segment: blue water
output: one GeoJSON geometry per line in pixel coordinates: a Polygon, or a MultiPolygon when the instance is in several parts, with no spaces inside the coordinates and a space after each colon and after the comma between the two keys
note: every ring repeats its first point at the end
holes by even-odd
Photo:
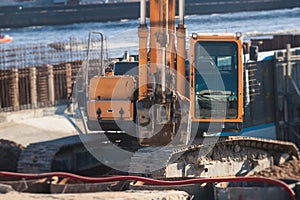
{"type": "MultiPolygon", "coordinates": [[[[242,32],[246,39],[256,34],[291,33],[295,34],[300,33],[300,8],[296,8],[292,9],[288,9],[268,11],[242,12],[222,14],[202,15],[201,16],[197,15],[186,16],[185,21],[190,35],[192,32],[219,33],[227,32],[229,33],[242,32]]],[[[6,34],[11,35],[14,39],[13,44],[21,44],[41,42],[52,42],[68,40],[72,37],[80,39],[87,39],[88,35],[90,31],[101,31],[106,37],[108,42],[109,56],[112,57],[119,56],[126,50],[136,53],[138,44],[137,29],[139,25],[139,19],[134,20],[122,20],[118,22],[96,23],[86,23],[58,26],[48,26],[32,27],[16,29],[11,29],[1,30],[6,34]]]]}

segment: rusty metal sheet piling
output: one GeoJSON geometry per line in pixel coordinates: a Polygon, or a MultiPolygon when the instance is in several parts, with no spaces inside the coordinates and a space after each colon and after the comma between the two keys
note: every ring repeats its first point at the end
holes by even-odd
{"type": "MultiPolygon", "coordinates": [[[[0,46],[0,111],[3,112],[38,108],[69,103],[72,98],[72,93],[74,82],[78,76],[83,62],[86,58],[87,45],[87,41],[74,38],[68,40],[49,43],[40,43],[42,42],[13,45],[6,45],[0,46]]],[[[99,40],[92,40],[92,46],[93,50],[91,56],[92,69],[98,70],[100,63],[100,52],[98,48],[99,44],[99,40]]]]}

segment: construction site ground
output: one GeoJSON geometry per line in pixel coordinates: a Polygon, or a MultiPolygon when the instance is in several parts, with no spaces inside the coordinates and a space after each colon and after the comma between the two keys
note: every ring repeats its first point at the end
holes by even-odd
{"type": "Polygon", "coordinates": [[[190,197],[186,192],[180,191],[128,191],[124,192],[101,192],[97,193],[65,194],[35,194],[25,193],[11,192],[4,194],[0,194],[0,199],[7,200],[50,200],[96,200],[149,200],[153,199],[158,200],[186,200],[190,197]]]}
{"type": "MultiPolygon", "coordinates": [[[[0,113],[0,138],[10,140],[20,144],[25,147],[30,143],[44,141],[77,134],[76,129],[73,127],[65,116],[64,107],[60,108],[57,108],[23,111],[15,113],[0,113]]],[[[116,199],[158,199],[175,200],[179,199],[181,200],[189,198],[187,193],[183,191],[176,191],[170,190],[168,191],[136,191],[114,192],[85,193],[77,194],[39,194],[23,193],[12,191],[5,194],[0,194],[0,199],[15,200],[19,200],[23,199],[30,200],[37,199],[50,200],[54,199],[75,200],[79,200],[83,199],[88,200],[93,199],[97,200],[116,199]]],[[[295,159],[278,166],[274,166],[261,172],[253,174],[256,176],[261,176],[282,179],[295,179],[300,180],[300,160],[295,159]]]]}
{"type": "Polygon", "coordinates": [[[259,176],[275,178],[280,179],[296,179],[300,181],[300,161],[296,159],[294,159],[282,164],[279,166],[275,166],[254,174],[255,176],[259,176]]]}
{"type": "Polygon", "coordinates": [[[0,113],[0,138],[10,140],[22,145],[26,146],[31,143],[45,141],[58,138],[77,134],[75,129],[67,119],[64,115],[65,106],[60,107],[40,109],[19,111],[19,112],[4,113],[0,113]]]}

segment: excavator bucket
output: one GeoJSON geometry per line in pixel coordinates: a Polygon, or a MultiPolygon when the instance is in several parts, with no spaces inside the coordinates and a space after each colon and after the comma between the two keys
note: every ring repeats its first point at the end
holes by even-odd
{"type": "Polygon", "coordinates": [[[190,143],[191,137],[191,129],[190,106],[190,101],[185,97],[176,92],[164,103],[155,102],[151,96],[149,96],[137,102],[137,127],[138,137],[141,145],[146,146],[155,146],[178,145],[186,145],[190,143]]]}

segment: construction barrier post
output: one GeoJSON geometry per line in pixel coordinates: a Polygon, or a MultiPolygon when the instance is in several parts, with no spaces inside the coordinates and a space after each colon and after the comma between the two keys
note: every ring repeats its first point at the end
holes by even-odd
{"type": "Polygon", "coordinates": [[[31,67],[30,70],[30,85],[31,101],[31,108],[37,108],[37,90],[36,69],[35,67],[31,67]]]}
{"type": "Polygon", "coordinates": [[[10,96],[11,98],[13,111],[15,111],[19,110],[20,103],[19,102],[19,81],[18,70],[19,69],[15,68],[11,70],[11,85],[10,87],[11,91],[10,96]]]}
{"type": "Polygon", "coordinates": [[[51,65],[47,65],[48,75],[48,85],[49,99],[49,103],[50,105],[54,105],[55,101],[54,83],[54,82],[53,66],[51,65]]]}
{"type": "Polygon", "coordinates": [[[72,96],[72,65],[69,63],[67,63],[66,66],[66,74],[67,90],[67,94],[68,100],[71,100],[72,96]]]}

